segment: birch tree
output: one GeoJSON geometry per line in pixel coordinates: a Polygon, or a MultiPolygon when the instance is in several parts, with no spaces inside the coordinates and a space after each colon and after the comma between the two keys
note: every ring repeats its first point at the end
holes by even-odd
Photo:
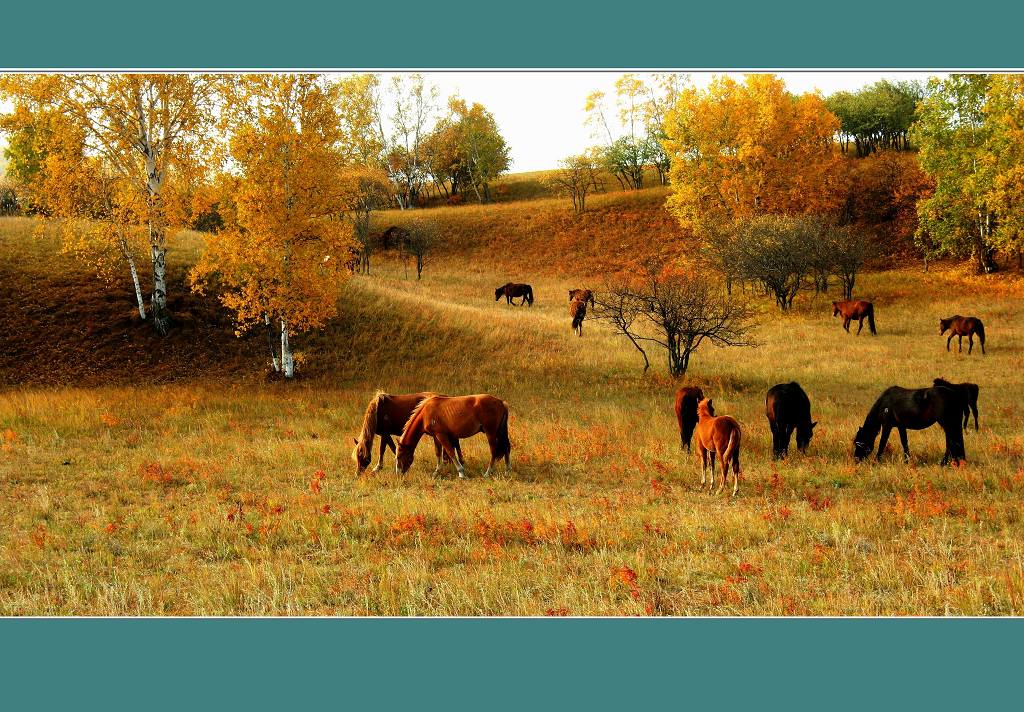
{"type": "Polygon", "coordinates": [[[232,179],[227,186],[233,198],[226,202],[224,230],[207,238],[207,248],[191,274],[193,289],[199,292],[212,288],[219,289],[221,302],[235,313],[239,334],[251,328],[267,329],[272,367],[288,378],[295,376],[295,360],[290,339],[294,334],[322,326],[336,314],[339,290],[349,274],[345,264],[354,245],[352,224],[340,217],[348,209],[344,133],[338,110],[339,86],[318,75],[248,75],[232,81],[227,88],[226,121],[229,132],[232,179]]]}
{"type": "Polygon", "coordinates": [[[424,143],[432,128],[437,109],[438,89],[428,84],[420,74],[392,76],[387,99],[391,101],[388,116],[392,129],[389,136],[385,130],[383,122],[385,111],[379,98],[377,109],[378,133],[385,147],[385,164],[389,174],[396,187],[396,201],[402,210],[416,207],[428,174],[424,143]]]}
{"type": "MultiPolygon", "coordinates": [[[[153,282],[150,304],[153,325],[160,334],[166,334],[171,324],[168,311],[167,260],[168,235],[186,219],[182,197],[190,183],[212,163],[215,143],[211,138],[215,112],[217,78],[211,76],[179,74],[73,74],[65,75],[8,75],[0,78],[0,93],[17,106],[38,106],[61,117],[56,127],[82,136],[85,155],[103,162],[103,172],[115,178],[119,189],[109,195],[127,202],[114,210],[121,215],[133,215],[132,220],[146,230],[153,282]]],[[[44,196],[53,205],[66,205],[68,213],[56,217],[78,218],[80,211],[73,201],[44,196]]],[[[57,181],[48,185],[67,187],[67,182],[57,181]]],[[[66,141],[66,136],[57,134],[53,141],[66,141]]]]}

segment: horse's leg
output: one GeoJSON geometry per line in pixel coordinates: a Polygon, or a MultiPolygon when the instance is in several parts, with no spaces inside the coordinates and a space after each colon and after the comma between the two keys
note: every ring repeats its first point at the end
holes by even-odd
{"type": "Polygon", "coordinates": [[[740,469],[739,452],[738,447],[732,457],[732,463],[734,479],[734,485],[733,496],[737,496],[739,489],[739,481],[740,469]]]}
{"type": "Polygon", "coordinates": [[[718,459],[720,463],[722,472],[722,478],[716,491],[716,494],[721,494],[726,483],[727,485],[729,464],[725,456],[725,451],[723,451],[718,453],[718,459]]]}
{"type": "Polygon", "coordinates": [[[882,429],[878,447],[876,460],[880,461],[883,455],[891,432],[892,426],[887,424],[882,429]]]}
{"type": "Polygon", "coordinates": [[[707,452],[703,446],[702,443],[698,442],[698,451],[701,457],[702,462],[701,465],[701,490],[706,483],[707,452]]]}
{"type": "Polygon", "coordinates": [[[973,336],[973,332],[972,332],[968,334],[969,344],[969,354],[970,356],[973,350],[973,343],[974,341],[973,336]]]}
{"type": "Polygon", "coordinates": [[[864,316],[861,316],[858,321],[859,321],[858,331],[857,329],[856,335],[860,334],[863,327],[864,320],[864,316]]]}
{"type": "Polygon", "coordinates": [[[486,434],[491,456],[489,463],[483,475],[485,477],[490,476],[493,465],[501,456],[498,451],[499,445],[496,433],[488,432],[486,434]]]}
{"type": "Polygon", "coordinates": [[[442,434],[438,434],[434,436],[439,442],[444,451],[455,464],[460,479],[465,479],[465,468],[457,449],[453,446],[451,441],[447,435],[442,434]]]}
{"type": "Polygon", "coordinates": [[[904,453],[904,462],[910,462],[910,456],[908,442],[907,432],[906,428],[898,427],[898,431],[901,443],[904,453]]]}
{"type": "Polygon", "coordinates": [[[793,426],[787,425],[783,431],[782,446],[782,458],[788,458],[788,450],[791,440],[793,430],[793,426]]]}
{"type": "Polygon", "coordinates": [[[434,441],[434,445],[436,460],[436,467],[433,476],[437,477],[441,471],[443,463],[443,450],[439,441],[435,437],[434,441]]]}
{"type": "Polygon", "coordinates": [[[844,316],[844,322],[843,327],[846,332],[849,333],[849,326],[852,319],[853,318],[849,317],[844,316]]]}
{"type": "Polygon", "coordinates": [[[775,422],[769,424],[772,435],[773,445],[773,460],[779,460],[781,456],[781,448],[779,428],[775,422]]]}
{"type": "Polygon", "coordinates": [[[951,341],[954,336],[954,335],[951,331],[950,335],[947,340],[947,352],[951,351],[950,350],[950,347],[951,341]]]}
{"type": "Polygon", "coordinates": [[[395,444],[390,434],[383,434],[381,438],[379,457],[377,465],[371,470],[375,472],[379,471],[382,467],[386,450],[389,448],[394,452],[396,452],[395,444]]]}
{"type": "Polygon", "coordinates": [[[709,460],[709,482],[708,491],[709,493],[714,490],[715,482],[716,455],[716,451],[714,448],[714,443],[712,443],[713,447],[707,451],[709,460]]]}
{"type": "Polygon", "coordinates": [[[963,336],[962,334],[958,336],[958,350],[961,354],[962,352],[962,342],[963,336]]]}

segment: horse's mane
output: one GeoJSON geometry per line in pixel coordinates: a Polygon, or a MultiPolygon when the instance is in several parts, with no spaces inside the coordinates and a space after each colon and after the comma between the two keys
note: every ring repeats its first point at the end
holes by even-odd
{"type": "Polygon", "coordinates": [[[942,387],[946,387],[951,389],[955,389],[956,385],[942,378],[934,378],[933,381],[933,386],[942,387]]]}
{"type": "Polygon", "coordinates": [[[360,435],[359,443],[371,442],[376,433],[378,409],[381,401],[389,395],[383,391],[378,390],[370,401],[365,413],[360,435]]]}
{"type": "Polygon", "coordinates": [[[439,397],[435,395],[431,395],[422,400],[414,407],[402,429],[402,436],[404,436],[405,432],[418,415],[426,403],[433,398],[439,397]]]}

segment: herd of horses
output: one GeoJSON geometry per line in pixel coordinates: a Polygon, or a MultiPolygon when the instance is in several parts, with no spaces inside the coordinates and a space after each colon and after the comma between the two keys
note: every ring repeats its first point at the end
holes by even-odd
{"type": "MultiPolygon", "coordinates": [[[[940,319],[940,335],[950,332],[947,342],[947,352],[954,336],[959,337],[959,351],[962,352],[963,337],[967,335],[969,342],[968,355],[973,352],[974,338],[977,334],[983,355],[985,352],[985,334],[983,322],[978,317],[954,315],[948,318],[940,319]]],[[[866,319],[871,335],[877,335],[874,306],[873,302],[862,300],[832,301],[833,317],[841,316],[843,320],[843,327],[849,334],[851,321],[858,320],[858,327],[856,334],[860,334],[866,319]]],[[[578,336],[582,336],[583,323],[586,317],[588,302],[593,309],[595,305],[594,291],[587,289],[572,289],[568,291],[569,301],[569,313],[572,331],[578,336]]],[[[527,304],[532,307],[534,300],[534,293],[530,284],[509,282],[495,289],[495,302],[505,296],[507,304],[520,306],[527,304]],[[516,305],[513,298],[521,298],[520,304],[516,305]]]]}
{"type": "MultiPolygon", "coordinates": [[[[431,392],[394,395],[378,391],[368,404],[352,456],[360,475],[371,465],[375,436],[381,439],[375,472],[382,467],[387,449],[395,452],[396,472],[403,475],[412,465],[416,447],[425,435],[433,439],[437,476],[446,462],[454,465],[460,479],[467,474],[459,441],[483,433],[490,447],[490,461],[484,475],[490,475],[497,461],[504,459],[506,474],[510,471],[511,444],[508,431],[508,405],[499,398],[488,394],[449,396],[431,392]]],[[[873,453],[881,460],[893,428],[898,432],[905,460],[909,461],[908,430],[922,430],[938,423],[946,436],[942,465],[966,460],[963,434],[972,414],[977,431],[979,386],[972,383],[953,383],[937,377],[929,387],[913,389],[892,386],[881,393],[853,438],[853,456],[859,463],[873,453]]],[[[742,427],[734,417],[716,414],[713,402],[699,386],[687,386],[676,391],[674,409],[682,448],[689,452],[694,439],[701,462],[701,486],[721,494],[732,471],[732,496],[739,492],[742,427]],[[715,490],[717,468],[722,475],[715,490]]],[[[765,412],[772,438],[772,455],[774,460],[786,459],[794,432],[798,451],[807,452],[817,422],[812,419],[810,397],[796,381],[772,386],[765,396],[765,412]]],[[[973,337],[977,334],[984,354],[985,334],[980,318],[955,316],[940,320],[940,335],[948,331],[947,351],[954,336],[969,338],[969,355],[973,349],[973,337]]],[[[859,320],[858,335],[866,318],[871,334],[877,335],[874,306],[869,300],[833,302],[833,316],[842,315],[847,333],[852,320],[859,320]]],[[[573,331],[580,336],[588,305],[595,306],[593,290],[573,289],[568,292],[573,331]]],[[[510,282],[494,290],[496,302],[504,295],[508,304],[533,305],[534,295],[531,285],[510,282]]]]}
{"type": "MultiPolygon", "coordinates": [[[[373,472],[381,469],[387,449],[395,452],[396,472],[404,475],[412,465],[416,447],[425,435],[433,438],[437,476],[445,463],[453,463],[460,478],[465,478],[466,472],[460,441],[483,432],[490,448],[490,460],[484,475],[489,477],[497,461],[504,458],[506,475],[510,472],[511,441],[508,434],[508,404],[493,395],[483,394],[451,397],[431,392],[396,395],[379,392],[369,401],[352,455],[359,476],[371,465],[375,436],[380,436],[379,458],[373,472]]],[[[931,387],[915,389],[892,386],[879,396],[854,437],[854,458],[859,462],[871,455],[880,434],[876,457],[880,462],[892,430],[897,429],[905,458],[909,462],[908,430],[922,430],[938,423],[945,433],[946,445],[942,465],[966,460],[963,432],[972,414],[977,431],[979,385],[935,379],[931,387]]],[[[742,427],[734,417],[716,414],[713,403],[700,387],[690,386],[677,390],[674,407],[682,448],[689,452],[694,439],[701,459],[701,487],[721,493],[732,471],[734,497],[739,491],[742,427]],[[722,472],[716,491],[716,460],[722,472]]],[[[802,453],[807,451],[817,422],[812,420],[810,399],[797,381],[773,386],[766,394],[765,413],[771,430],[773,459],[786,459],[792,437],[796,433],[796,446],[802,453]]]]}

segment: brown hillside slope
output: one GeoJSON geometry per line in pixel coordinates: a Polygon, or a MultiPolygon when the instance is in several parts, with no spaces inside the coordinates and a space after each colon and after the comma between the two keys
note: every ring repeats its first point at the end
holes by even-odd
{"type": "Polygon", "coordinates": [[[597,275],[613,271],[634,260],[656,254],[668,257],[683,254],[687,249],[686,235],[663,206],[669,190],[662,188],[652,188],[639,191],[606,193],[588,198],[587,211],[581,215],[574,215],[569,200],[552,198],[527,202],[422,209],[415,211],[387,211],[375,216],[376,227],[381,230],[393,225],[403,225],[413,218],[427,218],[437,221],[443,242],[440,252],[492,267],[505,267],[526,275],[531,272],[567,275],[597,275]]]}
{"type": "MultiPolygon", "coordinates": [[[[139,318],[127,269],[108,284],[98,279],[88,267],[61,253],[58,233],[52,226],[38,232],[38,220],[0,217],[0,386],[19,384],[70,384],[85,386],[111,383],[158,383],[190,378],[198,374],[225,375],[249,369],[257,362],[252,350],[265,343],[253,338],[241,342],[234,335],[229,315],[212,299],[192,295],[185,284],[187,268],[194,258],[194,248],[172,250],[169,260],[170,306],[174,321],[173,331],[164,339],[139,318]]],[[[150,278],[144,268],[140,276],[144,291],[150,278]]]]}

